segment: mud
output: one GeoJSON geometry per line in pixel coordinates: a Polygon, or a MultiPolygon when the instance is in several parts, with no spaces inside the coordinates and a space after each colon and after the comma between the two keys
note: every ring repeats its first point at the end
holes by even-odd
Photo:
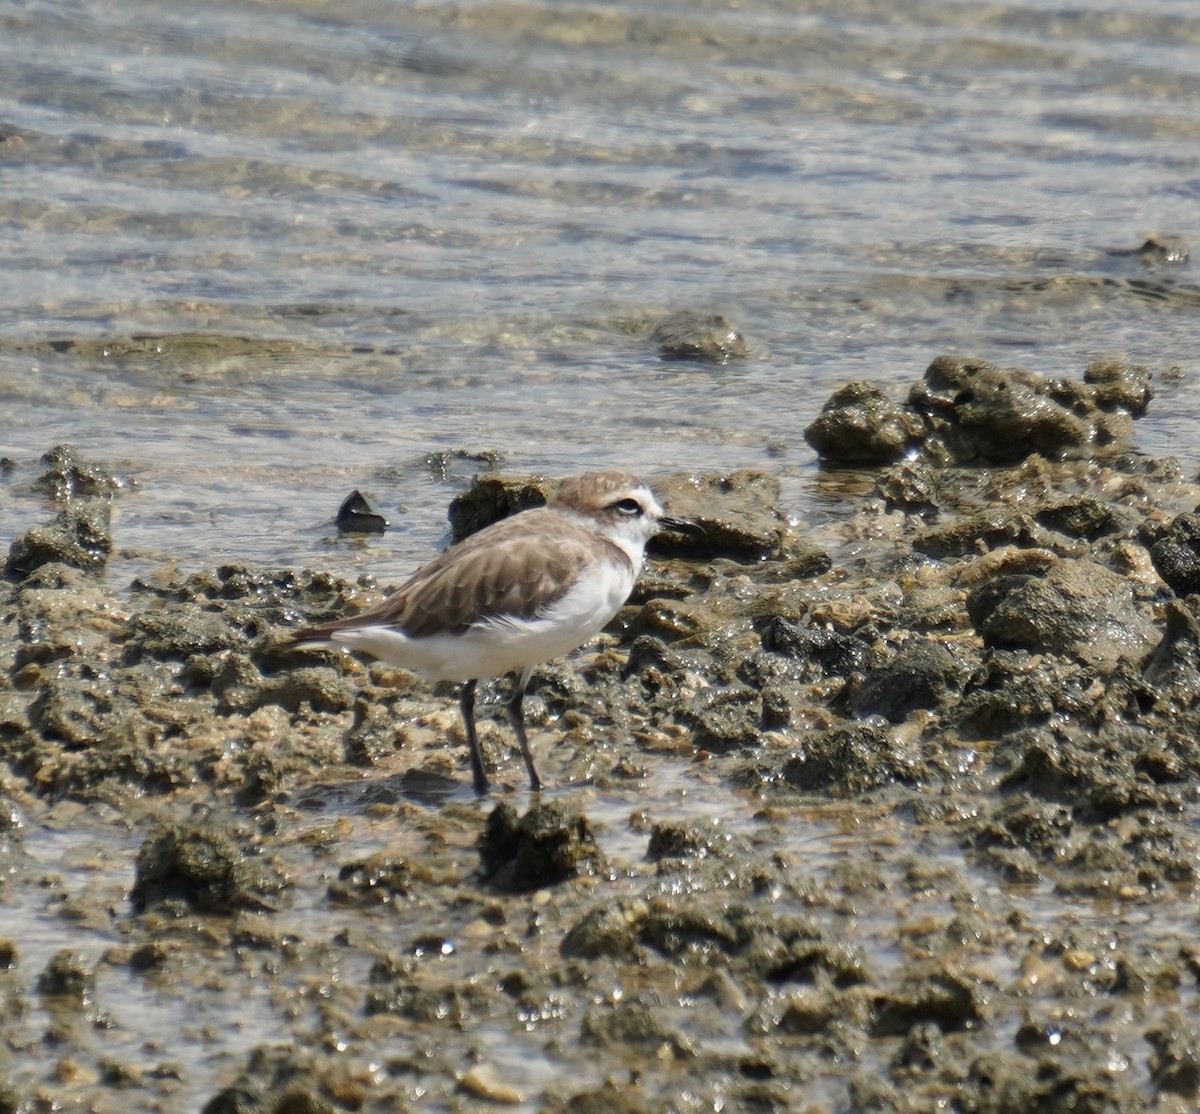
{"type": "MultiPolygon", "coordinates": [[[[1073,386],[945,357],[904,402],[859,384],[836,393],[824,428],[847,462],[875,461],[818,547],[790,517],[770,474],[666,476],[656,486],[671,512],[700,520],[703,534],[663,539],[631,601],[594,648],[537,670],[527,713],[549,790],[534,801],[503,723],[481,724],[503,785],[491,799],[474,799],[453,695],[374,662],[280,650],[281,633],[308,619],[372,604],[388,587],[314,572],[237,566],[108,584],[80,522],[120,535],[111,503],[138,496],[114,474],[62,448],[15,472],[49,523],[13,541],[0,597],[0,895],[11,913],[0,931],[0,1110],[360,1111],[513,1109],[537,1111],[827,1110],[1114,1111],[1190,1109],[1200,1091],[1195,915],[1200,811],[1200,599],[1194,594],[1199,487],[1171,464],[1128,451],[1151,392],[1144,371],[1093,367],[1073,386]]],[[[454,503],[456,531],[546,495],[542,479],[482,479],[454,503]]]]}

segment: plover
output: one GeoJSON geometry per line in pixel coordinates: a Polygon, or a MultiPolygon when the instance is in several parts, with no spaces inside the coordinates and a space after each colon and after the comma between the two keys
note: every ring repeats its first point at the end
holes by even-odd
{"type": "Polygon", "coordinates": [[[547,506],[520,512],[491,525],[455,545],[414,574],[390,598],[363,613],[296,631],[286,645],[305,649],[335,646],[364,651],[432,680],[462,681],[460,704],[469,745],[475,791],[483,795],[489,785],[476,730],[474,710],[477,680],[513,672],[516,677],[508,709],[534,791],[542,788],[523,723],[523,699],[534,666],[574,650],[596,635],[626,601],[640,572],[646,542],[662,528],[693,529],[691,522],[667,517],[649,489],[633,475],[619,471],[595,471],[562,480],[547,506]]]}

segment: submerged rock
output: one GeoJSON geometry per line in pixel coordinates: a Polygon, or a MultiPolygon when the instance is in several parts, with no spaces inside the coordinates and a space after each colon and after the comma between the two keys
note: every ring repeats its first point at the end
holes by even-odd
{"type": "Polygon", "coordinates": [[[479,846],[482,875],[491,885],[499,889],[517,891],[534,890],[561,883],[582,874],[593,874],[602,868],[603,856],[594,841],[584,815],[557,804],[536,806],[519,818],[512,805],[503,802],[490,813],[479,846]]]}
{"type": "Polygon", "coordinates": [[[107,466],[82,460],[73,446],[64,444],[50,449],[42,458],[42,463],[46,465],[46,471],[36,480],[36,486],[48,494],[56,503],[68,504],[75,499],[110,495],[127,487],[128,481],[110,470],[107,466]]]}
{"type": "Polygon", "coordinates": [[[667,317],[654,328],[651,338],[658,350],[660,358],[667,360],[697,360],[715,363],[727,363],[730,359],[744,357],[748,349],[743,335],[722,315],[682,311],[667,317]]]}

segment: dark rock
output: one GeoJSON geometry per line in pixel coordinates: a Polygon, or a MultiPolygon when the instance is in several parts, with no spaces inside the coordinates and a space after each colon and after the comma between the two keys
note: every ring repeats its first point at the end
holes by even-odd
{"type": "Polygon", "coordinates": [[[328,886],[329,899],[338,905],[351,906],[387,905],[410,894],[422,882],[429,881],[429,874],[410,859],[385,852],[343,865],[339,871],[338,878],[328,886]]]}
{"type": "Polygon", "coordinates": [[[1124,1078],[1115,1078],[1102,1059],[1103,1049],[1091,1049],[1095,1062],[1072,1061],[1064,1064],[1049,1056],[1034,1061],[1025,1056],[995,1052],[977,1058],[955,1095],[964,1114],[1027,1114],[1031,1112],[1070,1111],[1085,1114],[1138,1114],[1146,1108],[1139,1093],[1124,1078]]]}
{"type": "Polygon", "coordinates": [[[36,482],[37,487],[48,494],[57,503],[69,504],[73,499],[110,495],[128,486],[127,481],[113,473],[103,466],[80,460],[73,446],[63,444],[50,450],[41,458],[47,469],[36,482]]]}
{"type": "Polygon", "coordinates": [[[1102,360],[1091,363],[1084,371],[1084,383],[1093,387],[1096,404],[1100,409],[1111,411],[1123,410],[1136,417],[1142,417],[1147,411],[1154,395],[1150,382],[1150,373],[1145,367],[1128,365],[1117,361],[1102,360]]]}
{"type": "Polygon", "coordinates": [[[1168,1024],[1147,1031],[1146,1039],[1153,1049],[1149,1064],[1150,1075],[1158,1092],[1176,1094],[1188,1099],[1195,1099],[1200,1090],[1200,1037],[1193,1022],[1173,1010],[1168,1016],[1168,1024]]]}
{"type": "Polygon", "coordinates": [[[680,716],[692,726],[694,745],[701,750],[717,753],[724,753],[735,750],[756,747],[760,741],[762,717],[762,695],[748,687],[727,688],[706,688],[696,695],[680,712],[680,716]]]}
{"type": "Polygon", "coordinates": [[[865,669],[868,661],[869,647],[862,639],[835,631],[823,626],[807,626],[782,617],[776,617],[763,630],[762,641],[763,649],[805,662],[810,668],[810,676],[846,676],[865,669]]]}
{"type": "Polygon", "coordinates": [[[103,569],[112,550],[112,541],[109,529],[109,510],[107,504],[92,502],[82,506],[66,508],[49,526],[35,527],[11,543],[4,576],[16,579],[23,579],[41,566],[53,562],[59,562],[88,571],[96,572],[103,569]]]}
{"type": "Polygon", "coordinates": [[[132,664],[147,656],[160,660],[184,661],[196,654],[209,655],[232,649],[248,650],[250,638],[226,613],[203,608],[192,602],[167,609],[140,612],[134,620],[133,629],[126,644],[125,656],[127,663],[132,664]]]}
{"type": "Polygon", "coordinates": [[[661,1114],[666,1108],[659,1103],[651,1104],[631,1093],[635,1085],[623,1086],[610,1080],[598,1089],[577,1093],[564,1100],[552,1102],[543,1108],[544,1114],[661,1114]]]}
{"type": "Polygon", "coordinates": [[[557,804],[540,805],[518,818],[515,808],[505,802],[497,806],[489,815],[479,846],[483,878],[498,889],[521,892],[555,885],[582,874],[595,874],[602,868],[603,856],[593,839],[584,815],[557,804]]]}
{"type": "Polygon", "coordinates": [[[902,460],[881,470],[875,480],[875,492],[889,507],[906,509],[911,511],[934,510],[938,507],[942,471],[924,457],[913,460],[902,460]]]}
{"type": "Polygon", "coordinates": [[[618,900],[592,908],[566,932],[560,945],[560,951],[564,958],[594,959],[607,956],[625,963],[634,961],[638,954],[638,933],[640,926],[640,910],[628,908],[618,900]]]}
{"type": "Polygon", "coordinates": [[[1028,729],[1003,738],[997,746],[993,762],[1002,773],[1002,788],[1027,792],[1044,800],[1068,803],[1079,818],[1102,822],[1140,808],[1175,810],[1182,805],[1181,791],[1200,771],[1200,746],[1189,737],[1173,734],[1164,739],[1157,731],[1134,725],[1106,725],[1095,731],[1072,725],[1057,725],[1052,729],[1028,729]]]}
{"type": "Polygon", "coordinates": [[[788,786],[805,792],[827,792],[839,797],[852,797],[892,783],[915,783],[928,775],[919,755],[905,752],[894,742],[890,733],[881,728],[865,724],[850,724],[815,733],[806,738],[802,749],[787,756],[776,771],[788,786]]]}
{"type": "Polygon", "coordinates": [[[202,1114],[333,1114],[361,1109],[361,1102],[352,1089],[346,1088],[342,1070],[334,1062],[324,1063],[311,1053],[289,1046],[259,1046],[251,1052],[245,1069],[234,1083],[215,1094],[202,1108],[202,1114]],[[336,1101],[333,1096],[340,1093],[347,1101],[336,1101]]]}
{"type": "Polygon", "coordinates": [[[556,487],[555,481],[540,477],[507,477],[495,475],[476,476],[468,488],[454,497],[448,511],[453,543],[457,542],[493,523],[524,510],[545,505],[556,487]]]}
{"type": "Polygon", "coordinates": [[[1034,514],[1035,520],[1044,527],[1074,537],[1090,541],[1132,530],[1136,514],[1089,496],[1080,496],[1039,508],[1034,514]]]}
{"type": "Polygon", "coordinates": [[[660,1015],[662,1011],[649,1001],[633,998],[609,1007],[597,1007],[589,1011],[583,1020],[582,1039],[607,1049],[619,1046],[659,1059],[689,1059],[695,1056],[696,1048],[686,1036],[666,1026],[660,1015]]]}
{"type": "Polygon", "coordinates": [[[1097,369],[1095,384],[1045,378],[1019,368],[1002,369],[982,360],[939,356],[927,369],[923,381],[912,389],[909,400],[914,409],[924,415],[953,458],[959,462],[984,461],[1000,463],[1020,460],[1034,452],[1051,460],[1088,455],[1100,449],[1112,455],[1129,447],[1132,435],[1132,415],[1141,416],[1150,395],[1148,381],[1097,369]]]}
{"type": "Polygon", "coordinates": [[[718,314],[703,314],[690,311],[683,311],[671,315],[659,323],[652,332],[651,339],[658,349],[660,357],[665,360],[695,360],[721,364],[746,355],[747,347],[744,337],[726,318],[718,314]]]}
{"type": "Polygon", "coordinates": [[[647,858],[651,860],[703,858],[712,855],[720,856],[730,854],[732,847],[742,845],[729,832],[714,824],[674,822],[660,822],[653,825],[647,850],[647,858]]]}
{"type": "Polygon", "coordinates": [[[899,1035],[909,1032],[915,1025],[933,1022],[943,1032],[955,1032],[978,1026],[983,1021],[986,996],[977,984],[935,962],[925,963],[906,968],[900,988],[876,996],[873,1003],[873,1031],[878,1035],[899,1035]]]}
{"type": "Polygon", "coordinates": [[[1176,517],[1169,527],[1166,534],[1153,544],[1150,549],[1151,559],[1157,572],[1180,597],[1200,592],[1200,514],[1186,513],[1176,517]]]}
{"type": "Polygon", "coordinates": [[[246,833],[213,818],[206,809],[198,808],[187,821],[163,828],[145,839],[137,855],[134,884],[130,894],[131,905],[137,914],[162,903],[180,902],[197,911],[230,915],[240,909],[265,907],[264,896],[268,891],[278,892],[284,884],[281,878],[272,875],[259,863],[252,862],[245,853],[246,833]]]}
{"type": "Polygon", "coordinates": [[[972,622],[987,646],[1072,655],[1095,665],[1111,665],[1121,658],[1142,661],[1159,639],[1153,626],[1134,608],[1130,583],[1101,565],[1085,560],[1062,560],[1051,565],[1044,576],[1004,575],[982,584],[969,594],[966,606],[972,622]]]}
{"type": "Polygon", "coordinates": [[[786,516],[780,505],[779,479],[769,474],[752,470],[724,473],[682,473],[655,479],[655,491],[670,514],[694,522],[696,531],[663,533],[651,541],[651,552],[701,557],[725,557],[744,562],[791,556],[786,516]]]}
{"type": "Polygon", "coordinates": [[[901,459],[923,444],[927,428],[920,414],[909,408],[888,400],[882,390],[870,383],[855,382],[842,387],[831,396],[816,419],[804,432],[805,439],[825,463],[837,465],[869,465],[888,464],[901,459]]]}
{"type": "Polygon", "coordinates": [[[81,1005],[90,1001],[95,989],[95,968],[83,955],[66,948],[57,951],[39,975],[37,981],[38,992],[45,997],[72,999],[81,1005]]]}
{"type": "Polygon", "coordinates": [[[384,533],[390,525],[381,509],[372,497],[356,489],[340,505],[336,518],[337,529],[343,533],[384,533]]]}
{"type": "Polygon", "coordinates": [[[1164,607],[1165,629],[1162,639],[1145,663],[1143,674],[1148,685],[1152,686],[1157,699],[1167,698],[1181,708],[1190,709],[1200,704],[1200,621],[1184,603],[1173,599],[1164,607]]]}
{"type": "Polygon", "coordinates": [[[894,723],[900,723],[913,711],[920,708],[934,709],[957,695],[963,683],[963,670],[943,645],[926,639],[912,639],[884,666],[871,670],[850,695],[850,709],[858,716],[880,715],[894,723]]]}

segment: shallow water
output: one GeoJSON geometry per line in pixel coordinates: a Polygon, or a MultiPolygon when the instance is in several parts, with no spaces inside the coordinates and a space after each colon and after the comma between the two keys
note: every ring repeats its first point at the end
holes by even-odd
{"type": "MultiPolygon", "coordinates": [[[[760,465],[782,473],[799,518],[818,512],[802,430],[834,386],[861,376],[905,388],[940,351],[977,355],[1071,377],[1105,354],[1191,372],[1200,297],[1186,264],[1147,264],[1132,254],[1150,232],[1186,233],[1198,223],[1200,28],[1185,0],[1105,4],[753,3],[621,4],[601,8],[513,3],[147,3],[119,1],[10,7],[0,39],[0,251],[0,393],[7,411],[0,451],[27,466],[55,442],[72,441],[87,458],[125,461],[139,488],[123,500],[114,578],[172,559],[197,567],[233,556],[259,562],[346,564],[324,541],[340,498],[362,485],[393,510],[397,531],[370,553],[393,578],[439,544],[446,500],[476,466],[424,467],[429,453],[498,451],[508,468],[561,473],[600,463],[646,471],[760,465]],[[723,311],[748,336],[749,357],[725,366],[661,363],[644,334],[662,313],[685,308],[723,311]]],[[[1180,453],[1194,465],[1195,392],[1186,378],[1164,384],[1138,435],[1143,451],[1180,453]]],[[[47,513],[21,486],[21,470],[0,486],[3,540],[47,513]]]]}

